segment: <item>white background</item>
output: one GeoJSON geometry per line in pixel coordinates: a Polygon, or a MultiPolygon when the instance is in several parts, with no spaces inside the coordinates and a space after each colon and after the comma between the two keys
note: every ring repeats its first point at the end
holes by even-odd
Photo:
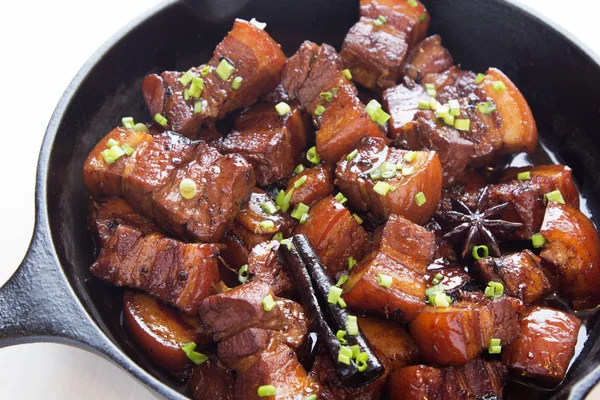
{"type": "MultiPolygon", "coordinates": [[[[19,264],[29,243],[34,223],[34,185],[38,152],[47,123],[63,91],[81,66],[103,42],[139,13],[160,2],[156,0],[116,0],[90,1],[80,0],[22,1],[4,1],[0,7],[0,70],[2,78],[0,106],[3,129],[3,150],[0,159],[0,181],[3,188],[0,198],[0,252],[0,285],[7,280],[19,264]]],[[[153,396],[134,380],[109,362],[80,350],[54,344],[33,344],[0,349],[0,399],[149,399],[153,396]]],[[[526,4],[563,26],[600,54],[600,32],[597,0],[521,0],[526,4]]],[[[589,398],[600,398],[600,389],[589,398]]]]}

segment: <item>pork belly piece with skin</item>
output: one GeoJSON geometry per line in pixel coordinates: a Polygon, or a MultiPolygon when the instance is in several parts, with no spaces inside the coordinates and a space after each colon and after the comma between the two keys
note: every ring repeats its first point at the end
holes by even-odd
{"type": "MultiPolygon", "coordinates": [[[[436,100],[442,104],[446,104],[449,100],[465,98],[469,96],[475,92],[477,88],[477,84],[475,83],[477,76],[474,72],[462,70],[459,66],[453,66],[443,72],[438,74],[428,74],[422,81],[423,84],[433,84],[436,90],[436,100]]],[[[485,98],[487,96],[481,96],[485,98]]]]}
{"type": "Polygon", "coordinates": [[[424,223],[437,207],[441,197],[442,179],[442,171],[439,159],[435,152],[411,152],[388,147],[383,140],[372,138],[365,138],[355,147],[358,152],[350,161],[347,156],[339,162],[336,169],[336,183],[347,198],[350,204],[357,209],[363,211],[370,211],[377,218],[383,219],[393,214],[399,215],[417,223],[424,223]],[[395,166],[400,165],[404,167],[396,173],[394,177],[387,179],[373,180],[371,171],[379,171],[383,163],[390,163],[395,166]],[[378,184],[386,184],[390,186],[389,190],[384,196],[373,189],[378,184]],[[424,196],[425,202],[421,204],[416,199],[416,195],[424,196]]]}
{"type": "Polygon", "coordinates": [[[459,400],[492,399],[503,400],[503,389],[508,377],[506,368],[498,361],[486,361],[482,359],[476,359],[461,367],[438,368],[422,365],[412,366],[404,368],[392,373],[387,383],[387,395],[390,400],[409,400],[418,399],[441,400],[459,400]]]}
{"type": "Polygon", "coordinates": [[[191,376],[186,385],[192,393],[193,400],[235,400],[234,393],[235,377],[233,371],[225,366],[216,356],[210,356],[208,360],[201,364],[192,368],[191,376]]]}
{"type": "Polygon", "coordinates": [[[276,207],[274,202],[267,193],[258,188],[254,188],[249,200],[241,209],[237,215],[233,226],[232,233],[243,241],[248,248],[251,249],[259,244],[270,240],[276,232],[280,232],[286,237],[290,236],[292,230],[295,224],[295,220],[289,215],[279,210],[272,214],[263,210],[263,204],[267,203],[274,207],[276,207]],[[263,221],[273,221],[273,227],[268,226],[264,226],[263,221]]]}
{"type": "Polygon", "coordinates": [[[574,354],[581,322],[576,316],[567,313],[549,308],[536,306],[528,309],[525,315],[520,322],[520,336],[512,343],[502,349],[502,361],[512,373],[534,380],[536,384],[548,387],[553,387],[559,384],[564,378],[571,360],[574,354]]]}
{"type": "Polygon", "coordinates": [[[311,114],[318,129],[316,133],[316,150],[322,159],[334,163],[338,161],[342,155],[350,152],[356,143],[365,136],[379,137],[385,140],[385,133],[382,127],[372,121],[358,97],[356,88],[343,74],[343,66],[341,58],[334,48],[326,44],[318,46],[310,42],[304,42],[294,56],[289,59],[283,73],[282,83],[291,98],[298,101],[311,114]],[[318,107],[322,107],[322,112],[315,113],[318,107]]]}
{"type": "Polygon", "coordinates": [[[102,247],[114,233],[119,225],[124,224],[136,228],[146,235],[152,233],[161,233],[162,231],[153,221],[137,213],[126,201],[121,198],[116,198],[98,199],[90,198],[89,205],[88,228],[94,233],[98,246],[102,247]]]}
{"type": "Polygon", "coordinates": [[[405,33],[399,30],[392,24],[375,25],[376,19],[362,17],[349,31],[344,41],[340,55],[344,61],[344,66],[350,70],[354,81],[369,89],[380,91],[396,84],[402,75],[402,69],[407,54],[408,46],[405,33]]]}
{"type": "Polygon", "coordinates": [[[419,101],[429,101],[429,97],[426,93],[424,87],[416,83],[409,78],[405,78],[403,83],[385,90],[382,95],[385,108],[390,114],[389,132],[389,136],[394,142],[402,140],[396,140],[401,138],[405,127],[414,120],[415,116],[419,111],[419,101]]]}
{"type": "Polygon", "coordinates": [[[448,50],[442,46],[442,41],[440,35],[433,35],[423,40],[409,52],[404,69],[404,74],[413,80],[420,83],[431,74],[441,74],[453,66],[454,62],[452,57],[448,50]]]}
{"type": "Polygon", "coordinates": [[[425,305],[425,293],[426,289],[424,276],[434,248],[434,235],[423,228],[399,216],[391,215],[384,227],[376,235],[373,247],[373,252],[352,269],[349,279],[343,287],[344,291],[343,298],[351,308],[378,313],[385,317],[400,321],[411,321],[425,305]],[[390,287],[385,287],[379,284],[378,274],[386,275],[392,278],[392,283],[390,287]]]}
{"type": "Polygon", "coordinates": [[[318,255],[331,277],[338,278],[348,267],[348,258],[352,257],[356,260],[360,260],[367,251],[369,244],[369,238],[366,232],[349,211],[333,197],[329,196],[320,200],[309,209],[308,217],[305,223],[296,225],[293,234],[304,234],[318,255]]]}
{"type": "Polygon", "coordinates": [[[115,141],[121,146],[125,144],[135,149],[142,148],[148,143],[152,141],[153,137],[143,132],[138,132],[132,129],[127,129],[123,127],[118,127],[109,132],[103,139],[99,141],[86,158],[83,169],[83,177],[86,187],[92,196],[100,198],[105,197],[119,197],[123,194],[122,189],[122,184],[123,174],[131,157],[123,156],[112,163],[108,163],[102,155],[102,151],[109,150],[108,143],[111,140],[115,141]]]}
{"type": "Polygon", "coordinates": [[[419,350],[420,359],[429,365],[448,366],[456,366],[463,365],[477,357],[490,346],[490,339],[495,338],[500,339],[502,346],[511,343],[518,335],[518,321],[516,312],[511,301],[504,297],[496,300],[484,299],[478,302],[472,302],[462,301],[453,303],[448,307],[440,307],[426,306],[410,323],[410,332],[416,343],[419,350]]]}
{"type": "Polygon", "coordinates": [[[217,263],[218,247],[212,244],[190,244],[167,238],[156,233],[145,236],[137,229],[121,225],[116,230],[114,234],[106,243],[95,263],[90,268],[91,273],[106,282],[118,286],[125,286],[144,291],[169,304],[173,305],[188,314],[195,314],[201,301],[214,292],[213,286],[220,281],[217,263]]]}
{"type": "Polygon", "coordinates": [[[252,282],[261,282],[269,285],[277,296],[288,297],[293,293],[294,288],[293,283],[286,271],[280,256],[279,251],[280,243],[276,240],[264,242],[254,247],[249,255],[248,264],[248,271],[252,276],[252,282]]]}
{"type": "Polygon", "coordinates": [[[215,50],[212,58],[207,65],[191,69],[191,73],[204,80],[202,92],[198,100],[191,97],[186,101],[184,93],[186,87],[178,80],[183,76],[183,72],[165,72],[160,75],[150,75],[144,79],[142,89],[151,117],[161,113],[167,120],[167,128],[195,139],[204,122],[222,118],[232,111],[254,104],[260,96],[272,90],[279,84],[282,71],[285,65],[286,59],[278,44],[263,30],[246,21],[237,19],[232,29],[215,50]],[[222,60],[226,60],[233,69],[230,75],[221,77],[216,71],[222,60]],[[232,82],[237,77],[242,78],[241,84],[236,90],[232,82]],[[196,101],[202,102],[201,110],[195,114],[196,101]],[[208,73],[202,74],[204,67],[208,73]]]}
{"type": "Polygon", "coordinates": [[[407,38],[408,46],[412,48],[416,44],[425,38],[427,33],[430,21],[430,17],[424,6],[420,1],[416,1],[411,5],[408,1],[400,0],[360,0],[360,15],[375,20],[380,16],[385,17],[386,21],[385,23],[395,27],[398,30],[406,34],[407,38]]]}
{"type": "Polygon", "coordinates": [[[505,294],[521,299],[527,305],[538,303],[547,295],[553,291],[553,287],[545,274],[541,264],[541,259],[529,250],[524,251],[510,255],[506,255],[498,258],[494,257],[489,257],[475,262],[472,270],[475,275],[479,277],[480,282],[484,285],[491,281],[500,282],[504,285],[505,294]]]}
{"type": "Polygon", "coordinates": [[[559,292],[568,300],[572,302],[573,307],[577,310],[596,307],[600,302],[600,292],[598,288],[600,284],[600,239],[592,222],[582,213],[577,209],[567,205],[552,201],[548,203],[540,232],[547,241],[540,255],[546,266],[559,284],[559,292]]]}
{"type": "Polygon", "coordinates": [[[221,153],[237,153],[244,157],[253,167],[258,185],[266,186],[292,174],[296,165],[301,162],[301,151],[306,147],[308,139],[309,122],[302,111],[291,103],[292,111],[281,117],[275,109],[275,104],[268,103],[256,105],[243,111],[235,120],[235,129],[218,143],[217,148],[221,153]]]}
{"type": "Polygon", "coordinates": [[[333,195],[334,189],[334,184],[333,165],[324,161],[313,167],[304,169],[300,174],[298,174],[289,180],[286,190],[286,193],[293,189],[293,193],[289,202],[295,206],[301,203],[311,206],[322,198],[333,195]],[[305,182],[298,187],[294,187],[297,181],[306,179],[305,182]]]}
{"type": "Polygon", "coordinates": [[[173,372],[182,372],[190,365],[190,361],[180,346],[190,342],[196,343],[197,351],[203,349],[212,343],[211,336],[203,326],[201,321],[197,318],[186,315],[162,303],[149,295],[127,291],[124,296],[123,309],[123,324],[132,339],[152,361],[161,367],[173,372]]]}

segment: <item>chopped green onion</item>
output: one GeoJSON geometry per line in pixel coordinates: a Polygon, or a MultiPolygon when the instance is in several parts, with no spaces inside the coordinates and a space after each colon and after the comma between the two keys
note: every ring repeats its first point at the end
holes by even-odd
{"type": "Polygon", "coordinates": [[[357,369],[359,372],[363,372],[367,369],[368,365],[369,355],[365,352],[361,352],[356,358],[356,363],[357,369]]]}
{"type": "Polygon", "coordinates": [[[317,153],[316,148],[317,147],[313,146],[307,152],[306,156],[307,160],[314,164],[319,164],[321,160],[320,156],[317,153]]]}
{"type": "Polygon", "coordinates": [[[415,168],[412,166],[406,166],[402,168],[402,175],[405,176],[409,176],[413,174],[415,168]]]}
{"type": "Polygon", "coordinates": [[[301,164],[299,164],[294,170],[295,173],[298,174],[302,173],[305,169],[305,167],[301,164]]]}
{"type": "Polygon", "coordinates": [[[477,104],[478,111],[485,115],[488,115],[497,110],[497,108],[493,103],[489,102],[482,102],[477,104]]]}
{"type": "Polygon", "coordinates": [[[274,396],[276,393],[276,388],[272,385],[264,385],[259,387],[257,393],[259,397],[265,397],[274,396]]]}
{"type": "Polygon", "coordinates": [[[489,354],[500,354],[502,349],[501,342],[501,340],[497,338],[492,338],[490,341],[489,348],[488,350],[489,354]]]}
{"type": "Polygon", "coordinates": [[[303,185],[307,181],[308,177],[305,175],[295,181],[293,186],[295,187],[293,188],[298,188],[303,185]]]}
{"type": "Polygon", "coordinates": [[[384,16],[380,15],[376,20],[374,20],[373,24],[379,27],[383,26],[387,21],[387,20],[384,16]]]}
{"type": "Polygon", "coordinates": [[[340,343],[340,344],[344,345],[348,342],[347,341],[345,338],[347,332],[343,330],[338,330],[336,334],[336,337],[340,343]]]}
{"type": "Polygon", "coordinates": [[[106,145],[109,149],[113,147],[114,146],[118,146],[119,144],[119,142],[112,138],[107,141],[106,145]]]}
{"type": "Polygon", "coordinates": [[[348,162],[354,159],[358,154],[358,150],[356,149],[349,153],[346,158],[348,162]]]}
{"type": "Polygon", "coordinates": [[[475,260],[480,260],[488,257],[489,255],[489,250],[487,246],[486,245],[482,245],[480,246],[474,246],[472,250],[472,255],[475,260]]]}
{"type": "Polygon", "coordinates": [[[454,116],[459,116],[460,114],[460,110],[461,110],[459,101],[455,99],[451,100],[450,99],[448,103],[450,110],[450,114],[454,116]]]}
{"type": "Polygon", "coordinates": [[[493,338],[490,340],[490,344],[489,347],[494,346],[500,346],[501,344],[501,340],[497,338],[493,338]]]}
{"type": "Polygon", "coordinates": [[[123,150],[127,156],[131,156],[133,154],[134,150],[135,149],[127,144],[123,144],[121,147],[122,151],[123,150]]]}
{"type": "Polygon", "coordinates": [[[266,312],[272,311],[271,310],[275,307],[276,303],[273,298],[271,294],[269,294],[262,300],[263,308],[266,312]]]}
{"type": "Polygon", "coordinates": [[[524,181],[529,180],[531,179],[531,175],[530,171],[524,171],[526,172],[522,172],[518,173],[517,177],[518,181],[524,181]]]}
{"type": "Polygon", "coordinates": [[[418,6],[418,4],[416,0],[407,0],[410,7],[414,8],[418,6]]]}
{"type": "Polygon", "coordinates": [[[342,275],[338,281],[335,285],[335,286],[340,287],[343,285],[349,280],[349,276],[347,275],[342,275]]]}
{"type": "Polygon", "coordinates": [[[347,306],[346,302],[340,297],[338,301],[338,305],[342,308],[346,308],[347,306]]]}
{"type": "Polygon", "coordinates": [[[350,70],[351,69],[347,69],[343,70],[343,73],[345,77],[349,80],[352,80],[353,78],[352,74],[350,70]]]}
{"type": "Polygon", "coordinates": [[[374,120],[377,123],[381,126],[385,126],[391,117],[391,115],[387,113],[382,109],[377,113],[377,114],[374,120]]]}
{"type": "Polygon", "coordinates": [[[435,112],[437,117],[440,118],[444,118],[450,115],[450,109],[449,105],[446,104],[437,108],[435,112]]]}
{"type": "Polygon", "coordinates": [[[272,239],[277,241],[280,242],[283,240],[283,233],[281,232],[277,232],[273,237],[272,239]]]}
{"type": "Polygon", "coordinates": [[[443,278],[443,275],[441,273],[437,273],[439,274],[436,274],[432,281],[432,282],[434,285],[438,285],[443,278]]]}
{"type": "Polygon", "coordinates": [[[122,117],[122,122],[123,126],[127,129],[133,129],[135,125],[134,120],[132,117],[124,117],[123,119],[122,117]]]}
{"type": "Polygon", "coordinates": [[[349,315],[347,316],[346,325],[346,330],[349,336],[354,336],[358,335],[359,331],[358,327],[357,318],[356,316],[349,315]]]}
{"type": "Polygon", "coordinates": [[[448,296],[444,293],[437,293],[434,295],[429,297],[429,299],[430,303],[434,305],[436,307],[449,307],[450,303],[449,299],[448,301],[448,296]]]}
{"type": "Polygon", "coordinates": [[[540,233],[537,233],[531,236],[533,237],[531,238],[533,247],[535,248],[539,248],[543,247],[546,243],[547,241],[545,237],[540,233]]]}
{"type": "Polygon", "coordinates": [[[112,146],[108,151],[108,155],[113,159],[116,161],[117,160],[121,157],[125,155],[125,152],[118,146],[112,146]]]}
{"type": "Polygon", "coordinates": [[[475,80],[475,84],[480,84],[485,78],[485,74],[481,73],[478,73],[475,80]]]}
{"type": "Polygon", "coordinates": [[[191,98],[197,99],[199,98],[203,90],[204,86],[204,82],[203,78],[195,77],[194,77],[192,81],[192,83],[189,89],[189,94],[191,98]]]}
{"type": "Polygon", "coordinates": [[[193,72],[192,74],[191,70],[189,70],[181,76],[178,80],[181,84],[185,87],[191,82],[194,77],[193,72]]]}
{"type": "Polygon", "coordinates": [[[236,76],[232,82],[232,88],[235,90],[239,89],[243,81],[243,78],[239,76],[236,76]]]}
{"type": "Polygon", "coordinates": [[[302,215],[307,214],[310,208],[306,205],[304,203],[300,202],[293,211],[291,215],[294,219],[300,220],[302,216],[302,215]]]}
{"type": "Polygon", "coordinates": [[[413,151],[409,151],[411,152],[406,153],[403,158],[405,162],[409,163],[415,161],[417,156],[417,152],[413,151]]]}
{"type": "Polygon", "coordinates": [[[135,123],[134,130],[137,132],[144,132],[148,133],[149,131],[146,125],[142,123],[137,123],[136,125],[135,123]]]}
{"type": "Polygon", "coordinates": [[[279,209],[272,201],[266,201],[261,204],[261,207],[264,212],[271,215],[275,214],[279,209]]]}
{"type": "Polygon", "coordinates": [[[277,205],[279,206],[282,211],[287,212],[290,206],[291,197],[292,197],[294,191],[293,187],[288,193],[282,190],[277,195],[275,200],[277,205]]]}
{"type": "Polygon", "coordinates": [[[433,296],[439,293],[445,293],[445,288],[443,284],[440,284],[436,285],[426,289],[426,296],[429,297],[433,296]]]}
{"type": "Polygon", "coordinates": [[[383,274],[378,273],[377,276],[377,281],[380,286],[387,288],[391,287],[393,281],[391,276],[383,274]]]}
{"type": "Polygon", "coordinates": [[[299,222],[300,224],[304,224],[306,222],[308,218],[308,214],[306,214],[308,213],[304,214],[300,217],[299,222]]]}
{"type": "Polygon", "coordinates": [[[350,346],[350,348],[352,352],[352,358],[355,359],[358,357],[361,352],[361,349],[359,345],[352,345],[354,346],[350,346]]]}
{"type": "Polygon", "coordinates": [[[257,21],[255,18],[252,18],[250,21],[250,23],[260,30],[264,30],[268,24],[257,21]]]}
{"type": "Polygon", "coordinates": [[[381,169],[379,168],[375,168],[371,170],[370,169],[369,174],[371,179],[373,180],[377,180],[381,178],[381,169]]]}
{"type": "Polygon", "coordinates": [[[104,160],[107,164],[111,164],[115,162],[116,160],[109,155],[109,149],[108,149],[101,151],[101,154],[104,160]]]}
{"type": "Polygon", "coordinates": [[[291,112],[291,108],[290,107],[287,103],[283,102],[279,102],[275,107],[276,110],[279,116],[283,116],[288,114],[291,112]]]}
{"type": "Polygon", "coordinates": [[[470,122],[472,122],[468,119],[456,119],[454,123],[454,124],[455,129],[462,131],[467,131],[467,133],[470,129],[470,122]]]}
{"type": "Polygon", "coordinates": [[[314,113],[316,116],[320,116],[324,113],[326,109],[323,105],[318,105],[320,106],[317,106],[314,112],[314,113]]]}
{"type": "Polygon", "coordinates": [[[430,101],[426,100],[419,100],[418,103],[418,108],[422,110],[430,110],[430,101]]]}
{"type": "Polygon", "coordinates": [[[426,92],[430,97],[434,98],[437,96],[437,92],[434,84],[425,84],[424,86],[426,90],[426,92]]]}
{"type": "Polygon", "coordinates": [[[340,192],[335,196],[335,200],[336,200],[341,204],[343,204],[347,202],[347,198],[340,192]]]}
{"type": "Polygon", "coordinates": [[[340,351],[338,355],[338,361],[343,363],[349,365],[352,357],[352,350],[346,346],[340,346],[340,351]]]}
{"type": "Polygon", "coordinates": [[[419,207],[425,204],[427,201],[425,194],[422,192],[420,192],[415,195],[415,201],[417,205],[419,207]]]}
{"type": "Polygon", "coordinates": [[[501,296],[504,292],[504,288],[503,284],[498,282],[490,281],[484,292],[485,297],[492,297],[492,298],[501,296]]]}
{"type": "Polygon", "coordinates": [[[367,105],[365,109],[367,113],[373,121],[377,123],[383,127],[386,123],[392,117],[383,110],[381,104],[377,100],[373,99],[367,105]]]}
{"type": "Polygon", "coordinates": [[[555,190],[555,191],[550,192],[545,195],[545,199],[549,202],[557,202],[563,204],[565,204],[565,202],[560,191],[559,190],[555,190]]]}
{"type": "Polygon", "coordinates": [[[391,188],[391,187],[388,183],[383,181],[379,181],[374,185],[373,190],[377,193],[383,196],[387,195],[391,188]]]}
{"type": "Polygon", "coordinates": [[[181,347],[184,352],[191,361],[196,365],[200,365],[208,360],[208,356],[205,355],[201,353],[194,351],[196,347],[196,343],[192,342],[190,342],[185,344],[181,345],[181,347]]]}
{"type": "Polygon", "coordinates": [[[442,105],[433,97],[431,97],[429,101],[430,105],[430,109],[434,111],[436,111],[442,105]]]}
{"type": "Polygon", "coordinates": [[[500,92],[505,90],[506,88],[506,87],[503,82],[499,81],[494,81],[492,85],[495,92],[500,92]]]}
{"type": "MultiPolygon", "coordinates": [[[[347,258],[348,269],[351,270],[357,263],[356,259],[352,256],[351,256],[347,258]]],[[[354,215],[356,215],[355,213],[354,215]]]]}
{"type": "Polygon", "coordinates": [[[427,14],[425,13],[424,13],[419,16],[419,19],[422,24],[423,23],[425,22],[427,18],[427,14]]]}
{"type": "Polygon", "coordinates": [[[337,304],[340,298],[343,291],[342,289],[336,286],[331,286],[329,292],[327,301],[331,304],[337,304]]]}
{"type": "Polygon", "coordinates": [[[185,102],[186,100],[187,102],[190,98],[190,96],[189,89],[185,89],[183,92],[185,102]]]}
{"type": "Polygon", "coordinates": [[[288,248],[287,249],[291,251],[292,245],[292,243],[290,239],[284,239],[280,241],[281,246],[282,245],[284,245],[288,248]]]}
{"type": "Polygon", "coordinates": [[[194,114],[198,114],[198,113],[202,112],[203,108],[203,104],[202,100],[199,100],[195,102],[194,107],[194,114]]]}
{"type": "Polygon", "coordinates": [[[334,97],[335,97],[335,93],[333,91],[329,91],[327,92],[321,92],[319,95],[319,97],[323,100],[327,102],[331,102],[334,97]]]}
{"type": "Polygon", "coordinates": [[[271,230],[275,228],[275,225],[273,221],[271,220],[263,220],[265,221],[261,221],[259,225],[262,229],[267,230],[271,230]]]}
{"type": "Polygon", "coordinates": [[[305,400],[317,400],[318,398],[317,394],[313,394],[309,396],[304,399],[305,400]]]}
{"type": "Polygon", "coordinates": [[[223,58],[220,62],[216,70],[217,75],[224,81],[227,81],[231,76],[235,70],[235,67],[227,59],[223,58]]]}
{"type": "Polygon", "coordinates": [[[196,195],[197,191],[196,184],[193,180],[188,178],[184,178],[180,183],[179,188],[181,196],[186,199],[191,199],[196,195]]]}
{"type": "Polygon", "coordinates": [[[154,120],[159,124],[164,127],[166,127],[168,122],[166,118],[159,113],[156,113],[154,117],[154,120]]]}
{"type": "Polygon", "coordinates": [[[390,162],[387,161],[383,163],[382,164],[380,168],[381,172],[381,177],[384,179],[389,179],[395,177],[397,172],[395,163],[390,162]]]}
{"type": "Polygon", "coordinates": [[[443,119],[446,124],[450,126],[454,126],[455,122],[455,118],[453,115],[449,114],[443,118],[443,119]]]}
{"type": "Polygon", "coordinates": [[[211,69],[212,68],[208,65],[205,65],[201,70],[201,76],[206,76],[210,73],[211,69]]]}
{"type": "Polygon", "coordinates": [[[361,225],[363,222],[362,218],[355,213],[352,215],[359,225],[361,225]]]}

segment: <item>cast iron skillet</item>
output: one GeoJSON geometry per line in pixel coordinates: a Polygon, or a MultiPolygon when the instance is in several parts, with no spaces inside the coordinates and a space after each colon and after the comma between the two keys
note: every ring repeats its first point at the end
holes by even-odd
{"type": "MultiPolygon", "coordinates": [[[[340,0],[189,0],[167,2],[142,16],[106,43],[85,65],[66,90],[50,122],[42,145],[38,167],[36,198],[36,226],[31,244],[23,263],[0,292],[0,346],[41,341],[64,343],[86,349],[113,361],[157,394],[166,398],[185,399],[183,388],[166,374],[152,365],[132,344],[120,327],[122,290],[106,285],[91,277],[88,268],[94,260],[94,248],[86,227],[87,195],[81,172],[84,159],[95,144],[125,116],[134,116],[137,122],[149,120],[140,89],[145,74],[167,70],[183,70],[208,60],[216,45],[230,28],[235,17],[268,21],[268,31],[290,56],[304,39],[329,43],[339,48],[348,29],[358,18],[358,1],[340,0]]],[[[454,57],[470,70],[483,71],[489,66],[499,67],[516,83],[530,103],[543,138],[573,170],[592,213],[597,210],[595,200],[600,198],[600,144],[595,133],[600,127],[600,59],[556,28],[506,0],[424,0],[432,16],[431,33],[440,33],[454,57]]],[[[528,398],[582,399],[600,379],[600,330],[593,316],[589,322],[590,337],[563,385],[553,392],[529,392],[528,398]]]]}

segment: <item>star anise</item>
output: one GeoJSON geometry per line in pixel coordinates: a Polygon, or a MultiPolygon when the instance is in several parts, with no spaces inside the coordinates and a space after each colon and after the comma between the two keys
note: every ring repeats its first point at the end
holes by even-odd
{"type": "Polygon", "coordinates": [[[488,186],[479,193],[475,210],[468,207],[464,202],[459,199],[452,199],[453,210],[441,211],[440,216],[446,221],[451,224],[459,224],[449,232],[444,235],[444,238],[455,240],[461,237],[466,233],[463,246],[462,257],[465,258],[474,246],[483,244],[487,246],[490,254],[497,257],[502,256],[500,250],[496,236],[505,234],[522,226],[521,223],[510,222],[499,219],[491,219],[498,216],[508,207],[508,203],[504,203],[491,207],[483,203],[488,191],[488,186]]]}

